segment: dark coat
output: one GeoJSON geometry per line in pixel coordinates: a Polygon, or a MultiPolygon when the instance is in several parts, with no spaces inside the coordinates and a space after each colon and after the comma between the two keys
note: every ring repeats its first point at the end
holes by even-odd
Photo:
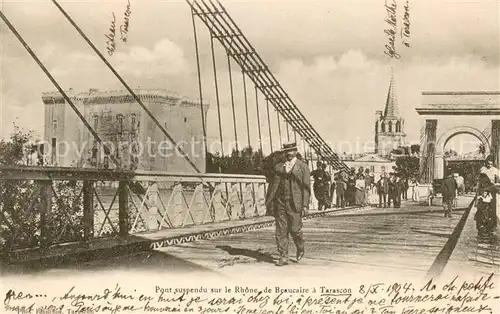
{"type": "Polygon", "coordinates": [[[443,201],[446,201],[453,200],[456,196],[457,185],[455,179],[449,177],[443,180],[441,189],[442,191],[443,201]]]}
{"type": "MultiPolygon", "coordinates": [[[[294,208],[295,212],[301,212],[303,208],[309,208],[311,189],[310,171],[308,165],[301,160],[297,159],[290,173],[291,177],[291,189],[294,208]]],[[[281,180],[285,179],[286,175],[287,175],[284,169],[284,162],[279,162],[275,168],[275,175],[268,192],[266,203],[272,202],[276,196],[278,188],[280,185],[281,180]]]]}
{"type": "Polygon", "coordinates": [[[381,178],[377,183],[377,190],[378,194],[387,194],[389,191],[389,179],[387,178],[381,178]]]}

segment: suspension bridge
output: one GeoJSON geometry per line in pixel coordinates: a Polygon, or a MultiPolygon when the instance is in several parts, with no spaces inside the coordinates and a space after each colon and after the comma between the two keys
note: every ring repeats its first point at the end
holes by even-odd
{"type": "MultiPolygon", "coordinates": [[[[0,167],[0,176],[6,193],[18,196],[19,202],[3,205],[0,213],[5,234],[4,242],[5,269],[15,270],[18,265],[40,269],[76,262],[83,267],[96,267],[100,262],[115,263],[118,255],[132,261],[146,257],[157,262],[169,254],[168,263],[181,260],[190,265],[195,264],[204,269],[222,268],[228,264],[246,264],[241,260],[263,262],[272,260],[274,218],[266,215],[265,200],[267,181],[263,175],[224,174],[204,173],[161,122],[144,100],[126,81],[57,0],[52,0],[54,5],[128,92],[133,101],[171,143],[193,171],[187,174],[152,170],[129,170],[121,167],[121,163],[75,103],[75,99],[61,86],[6,15],[0,10],[0,18],[56,88],[66,105],[71,107],[92,137],[115,166],[115,170],[44,166],[36,167],[0,167]]],[[[411,271],[441,273],[448,261],[453,260],[453,252],[465,227],[470,225],[473,200],[465,197],[460,203],[461,208],[453,220],[438,219],[441,214],[438,208],[408,203],[400,210],[350,208],[315,211],[316,203],[311,203],[305,230],[310,233],[309,241],[313,243],[307,253],[306,264],[320,266],[350,264],[383,268],[387,251],[399,256],[397,267],[411,271]],[[413,257],[415,250],[428,252],[417,263],[413,257]]],[[[218,119],[219,139],[223,143],[218,77],[214,47],[217,43],[224,49],[227,59],[233,131],[237,150],[241,126],[237,126],[232,67],[237,66],[242,73],[247,143],[251,147],[248,90],[253,89],[257,122],[259,148],[262,155],[264,141],[269,140],[270,152],[279,148],[284,139],[301,143],[301,154],[309,161],[313,155],[329,164],[330,172],[349,169],[307,119],[220,1],[195,0],[186,2],[192,17],[197,66],[201,122],[206,152],[206,114],[203,108],[204,84],[200,71],[197,22],[209,30],[211,52],[218,119]],[[277,134],[271,130],[270,106],[277,112],[277,134]],[[261,130],[261,112],[266,112],[268,130],[261,130]]],[[[485,253],[490,262],[483,265],[497,265],[498,247],[491,243],[492,253],[485,253]]]]}

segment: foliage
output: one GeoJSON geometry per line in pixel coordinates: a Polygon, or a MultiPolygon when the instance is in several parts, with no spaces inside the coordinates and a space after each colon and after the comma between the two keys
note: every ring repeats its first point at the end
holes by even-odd
{"type": "MultiPolygon", "coordinates": [[[[41,192],[43,183],[30,180],[5,180],[0,182],[0,204],[1,216],[0,227],[1,231],[0,244],[6,253],[11,250],[19,248],[35,247],[41,245],[41,218],[40,211],[42,203],[41,192]]],[[[74,181],[54,181],[50,190],[52,203],[50,214],[46,227],[49,242],[61,242],[78,241],[83,237],[83,224],[81,194],[80,196],[81,186],[74,181]]],[[[14,130],[8,140],[0,140],[0,166],[26,166],[27,162],[26,155],[33,153],[33,147],[30,143],[32,139],[32,132],[26,132],[15,126],[14,130]]]]}
{"type": "Polygon", "coordinates": [[[263,174],[264,159],[261,150],[255,151],[250,147],[246,147],[240,151],[233,150],[230,155],[221,156],[219,153],[213,154],[209,152],[207,153],[206,164],[207,173],[245,174],[263,174]]]}
{"type": "Polygon", "coordinates": [[[464,177],[464,181],[465,187],[467,191],[472,191],[479,178],[479,172],[481,168],[484,164],[484,160],[463,160],[461,161],[446,161],[445,175],[452,173],[457,173],[464,177]]]}
{"type": "Polygon", "coordinates": [[[395,172],[400,174],[402,178],[409,179],[413,178],[417,178],[418,180],[419,174],[419,163],[420,161],[418,157],[410,156],[401,156],[396,158],[396,163],[395,172]]]}
{"type": "Polygon", "coordinates": [[[420,153],[420,145],[416,144],[414,144],[410,146],[410,148],[411,154],[420,153]]]}

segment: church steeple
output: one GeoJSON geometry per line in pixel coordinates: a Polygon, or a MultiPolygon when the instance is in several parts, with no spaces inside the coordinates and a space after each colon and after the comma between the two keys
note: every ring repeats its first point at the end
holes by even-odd
{"type": "Polygon", "coordinates": [[[380,111],[376,111],[375,116],[376,116],[375,125],[375,149],[376,153],[382,156],[388,156],[392,150],[404,145],[404,140],[406,136],[404,132],[404,119],[399,116],[399,111],[397,98],[396,94],[394,72],[394,70],[391,66],[391,76],[384,112],[380,111]]]}
{"type": "Polygon", "coordinates": [[[384,112],[384,117],[398,117],[399,115],[398,105],[397,101],[397,97],[395,87],[394,70],[391,66],[391,76],[389,88],[384,112]]]}

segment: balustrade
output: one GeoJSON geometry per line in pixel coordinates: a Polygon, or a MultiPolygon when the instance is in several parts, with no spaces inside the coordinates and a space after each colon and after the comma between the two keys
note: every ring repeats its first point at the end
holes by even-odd
{"type": "Polygon", "coordinates": [[[265,201],[266,181],[264,176],[254,175],[202,174],[177,174],[147,171],[121,172],[109,170],[41,167],[0,167],[0,226],[2,230],[2,244],[7,252],[15,250],[31,248],[43,248],[53,245],[75,242],[86,242],[97,238],[118,237],[170,228],[180,228],[262,216],[266,214],[265,201]]]}

